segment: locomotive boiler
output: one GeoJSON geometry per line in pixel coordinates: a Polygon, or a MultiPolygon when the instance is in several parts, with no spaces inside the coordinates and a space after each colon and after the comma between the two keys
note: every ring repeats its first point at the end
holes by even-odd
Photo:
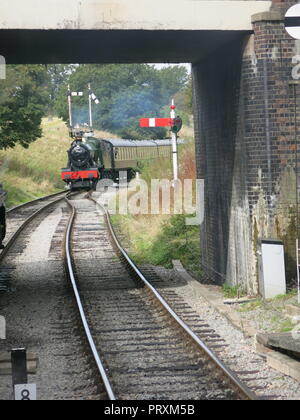
{"type": "Polygon", "coordinates": [[[99,139],[90,134],[82,134],[81,138],[76,138],[68,152],[68,164],[67,168],[63,168],[61,174],[62,179],[69,185],[72,190],[79,189],[95,189],[98,181],[104,178],[112,179],[115,183],[119,183],[120,173],[125,173],[128,182],[134,178],[139,168],[140,162],[151,159],[164,158],[171,158],[172,152],[172,145],[171,140],[143,140],[111,139],[99,139]]]}

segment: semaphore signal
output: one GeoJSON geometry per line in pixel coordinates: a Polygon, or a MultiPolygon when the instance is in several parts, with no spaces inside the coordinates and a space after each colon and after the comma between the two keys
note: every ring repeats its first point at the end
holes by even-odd
{"type": "Polygon", "coordinates": [[[92,102],[94,102],[97,106],[100,102],[96,96],[92,91],[91,89],[91,85],[89,83],[88,87],[89,95],[89,120],[90,130],[93,131],[93,124],[92,107],[92,102]]]}
{"type": "Polygon", "coordinates": [[[142,118],[140,121],[140,127],[145,128],[164,127],[172,127],[173,123],[173,119],[169,118],[142,118]]]}
{"type": "Polygon", "coordinates": [[[177,139],[177,133],[181,130],[182,126],[182,120],[178,115],[177,118],[175,113],[176,107],[173,99],[170,107],[171,111],[170,114],[170,118],[144,118],[140,119],[140,127],[145,128],[165,127],[169,127],[172,133],[172,143],[173,165],[173,177],[174,181],[178,181],[178,162],[177,139]]]}
{"type": "MultiPolygon", "coordinates": [[[[73,126],[72,103],[72,98],[77,97],[83,97],[84,93],[81,91],[71,91],[69,84],[68,86],[68,96],[69,116],[69,121],[70,131],[72,134],[73,126]]],[[[93,128],[92,107],[92,106],[93,101],[97,106],[100,102],[94,93],[93,93],[91,89],[91,85],[89,83],[88,87],[88,91],[89,109],[89,127],[92,132],[93,128]]]]}

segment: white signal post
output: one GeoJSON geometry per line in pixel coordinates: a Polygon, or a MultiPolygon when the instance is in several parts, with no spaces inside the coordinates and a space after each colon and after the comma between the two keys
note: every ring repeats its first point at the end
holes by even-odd
{"type": "Polygon", "coordinates": [[[178,115],[177,119],[175,111],[176,109],[175,103],[173,98],[172,103],[170,107],[171,111],[170,114],[170,118],[144,118],[140,119],[140,127],[170,127],[171,132],[172,152],[173,174],[173,183],[174,187],[178,179],[178,162],[177,139],[177,133],[181,128],[182,124],[182,120],[178,115]]]}
{"type": "Polygon", "coordinates": [[[73,125],[72,116],[72,107],[71,94],[70,85],[68,85],[68,98],[69,114],[69,125],[72,130],[73,125]]]}
{"type": "Polygon", "coordinates": [[[95,94],[92,92],[91,88],[91,84],[88,85],[89,99],[89,122],[90,130],[93,131],[93,122],[92,109],[92,105],[93,101],[97,106],[100,102],[97,98],[95,94]]]}
{"type": "MultiPolygon", "coordinates": [[[[172,146],[173,166],[173,180],[174,182],[178,181],[178,159],[177,140],[177,133],[172,131],[172,146]]],[[[175,110],[176,108],[175,104],[174,99],[172,99],[172,103],[170,107],[171,110],[170,117],[175,120],[176,116],[175,110]]]]}
{"type": "Polygon", "coordinates": [[[81,97],[83,96],[83,92],[71,92],[70,85],[68,85],[68,97],[69,115],[69,125],[71,130],[73,127],[72,109],[72,97],[77,97],[77,96],[81,97]]]}
{"type": "Polygon", "coordinates": [[[91,86],[89,83],[88,87],[89,93],[89,121],[90,129],[91,131],[93,130],[93,126],[92,109],[92,95],[91,86]]]}

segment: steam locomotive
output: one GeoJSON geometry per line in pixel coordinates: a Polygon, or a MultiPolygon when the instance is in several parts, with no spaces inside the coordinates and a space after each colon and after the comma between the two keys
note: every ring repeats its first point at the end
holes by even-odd
{"type": "MultiPolygon", "coordinates": [[[[72,103],[72,97],[83,96],[83,92],[71,92],[69,85],[68,90],[69,122],[70,132],[70,136],[74,139],[68,152],[68,163],[67,168],[63,168],[61,172],[61,177],[63,181],[67,183],[71,190],[84,189],[95,189],[99,180],[105,178],[112,179],[115,183],[119,182],[120,173],[125,174],[125,177],[128,182],[135,177],[139,162],[150,159],[155,159],[160,157],[171,158],[172,154],[172,140],[143,140],[139,141],[119,139],[120,140],[106,139],[99,139],[94,137],[93,131],[92,102],[99,103],[99,101],[92,92],[90,84],[88,85],[89,113],[89,124],[84,124],[89,128],[89,132],[80,131],[80,125],[73,126],[72,103]]],[[[178,127],[175,123],[176,132],[180,130],[182,123],[181,119],[177,117],[178,127]]],[[[172,109],[176,108],[173,103],[172,109]]]]}
{"type": "Polygon", "coordinates": [[[139,141],[119,139],[99,139],[94,137],[92,133],[79,133],[75,138],[68,152],[68,163],[67,168],[63,168],[61,172],[61,177],[69,186],[71,190],[84,189],[95,189],[99,180],[105,178],[111,179],[116,183],[120,182],[119,176],[120,172],[125,173],[128,182],[134,178],[139,166],[139,162],[150,159],[155,159],[160,157],[171,158],[172,154],[172,144],[171,140],[143,140],[139,141]]]}

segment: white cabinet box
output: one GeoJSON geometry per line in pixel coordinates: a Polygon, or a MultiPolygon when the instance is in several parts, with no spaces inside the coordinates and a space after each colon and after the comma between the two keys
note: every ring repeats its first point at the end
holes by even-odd
{"type": "Polygon", "coordinates": [[[264,299],[274,298],[276,296],[282,294],[286,294],[286,280],[283,242],[278,240],[266,240],[264,239],[259,241],[258,246],[259,275],[260,293],[264,299]]]}

